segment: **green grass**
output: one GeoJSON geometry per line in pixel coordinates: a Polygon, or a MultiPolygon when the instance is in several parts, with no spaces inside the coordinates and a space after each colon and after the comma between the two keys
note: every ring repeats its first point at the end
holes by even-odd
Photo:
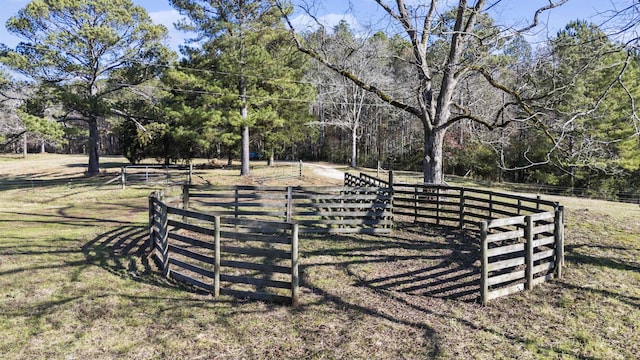
{"type": "MultiPolygon", "coordinates": [[[[532,359],[629,359],[640,353],[640,208],[636,206],[558,197],[567,208],[565,277],[481,307],[472,297],[455,297],[464,290],[465,271],[474,267],[472,246],[458,234],[431,229],[411,228],[394,232],[393,236],[334,236],[301,238],[301,304],[299,308],[221,297],[217,299],[158,276],[144,254],[149,187],[98,186],[100,181],[88,184],[62,185],[0,191],[0,354],[7,359],[116,358],[274,358],[351,359],[355,358],[532,359]]],[[[80,156],[76,158],[44,156],[31,171],[45,177],[58,173],[55,162],[71,163],[85,161],[80,156]]],[[[202,177],[216,182],[239,180],[236,170],[202,171],[202,177]]],[[[16,165],[20,158],[0,158],[0,172],[16,165]]],[[[306,173],[303,180],[318,184],[323,182],[306,173]]],[[[84,169],[66,166],[65,174],[84,169]]]]}

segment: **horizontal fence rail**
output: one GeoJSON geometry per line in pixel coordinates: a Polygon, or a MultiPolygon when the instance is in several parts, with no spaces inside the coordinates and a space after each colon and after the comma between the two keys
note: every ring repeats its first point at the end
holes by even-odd
{"type": "Polygon", "coordinates": [[[154,192],[149,198],[150,247],[164,275],[212,293],[216,297],[221,294],[239,297],[278,302],[288,302],[294,305],[298,305],[298,225],[289,223],[231,218],[225,218],[169,206],[163,202],[162,195],[154,192]]]}
{"type": "Polygon", "coordinates": [[[479,229],[481,270],[480,299],[484,305],[490,300],[524,290],[556,277],[561,277],[564,263],[564,208],[557,203],[543,200],[539,196],[533,197],[437,184],[410,184],[393,182],[393,173],[389,172],[389,181],[362,174],[358,177],[351,175],[345,176],[345,184],[356,184],[360,186],[372,186],[382,184],[390,187],[395,219],[463,229],[479,229]]]}
{"type": "Polygon", "coordinates": [[[318,187],[239,186],[222,186],[206,187],[184,186],[181,198],[177,200],[184,209],[191,209],[220,216],[290,222],[299,224],[301,233],[389,233],[393,227],[393,208],[391,195],[388,187],[354,187],[348,186],[318,187]]]}
{"type": "Polygon", "coordinates": [[[120,182],[123,189],[128,185],[144,183],[145,184],[155,184],[159,183],[170,184],[190,184],[192,180],[193,169],[192,165],[187,166],[165,165],[131,165],[122,167],[120,175],[120,182]]]}

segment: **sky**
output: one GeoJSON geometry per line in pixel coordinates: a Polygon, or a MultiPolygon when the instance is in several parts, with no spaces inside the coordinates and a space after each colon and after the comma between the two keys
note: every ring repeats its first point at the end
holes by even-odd
{"type": "MultiPolygon", "coordinates": [[[[369,32],[370,26],[384,28],[383,14],[373,0],[293,0],[294,4],[302,5],[307,4],[314,4],[312,10],[314,14],[330,28],[343,19],[349,23],[352,29],[358,32],[369,32]]],[[[597,15],[615,7],[620,7],[632,0],[569,0],[567,4],[546,13],[539,19],[549,27],[541,27],[530,35],[530,40],[543,39],[554,34],[570,21],[578,18],[592,21],[597,24],[603,19],[597,15]]],[[[547,4],[549,0],[503,0],[490,10],[497,24],[516,25],[530,22],[536,9],[547,4]]],[[[169,39],[167,45],[176,51],[189,35],[174,29],[173,24],[181,18],[180,14],[171,7],[168,0],[133,0],[134,3],[145,8],[155,23],[160,23],[165,25],[169,31],[169,39]]],[[[9,17],[16,15],[19,10],[27,5],[30,0],[0,0],[3,9],[0,13],[0,42],[12,48],[21,40],[7,32],[4,25],[9,17]]],[[[303,13],[298,7],[293,16],[295,26],[302,30],[310,23],[303,13]]],[[[416,4],[429,2],[427,0],[406,0],[406,4],[416,4]]],[[[443,4],[454,0],[441,0],[443,4]]],[[[487,1],[491,3],[496,1],[487,1]]]]}

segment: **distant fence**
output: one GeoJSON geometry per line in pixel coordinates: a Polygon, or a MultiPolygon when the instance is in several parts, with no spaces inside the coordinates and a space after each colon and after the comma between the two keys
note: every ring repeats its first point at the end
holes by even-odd
{"type": "Polygon", "coordinates": [[[145,184],[155,184],[159,183],[170,184],[190,184],[192,179],[193,170],[193,166],[159,165],[131,165],[122,167],[120,176],[121,176],[120,180],[123,190],[127,185],[144,183],[145,184]]]}
{"type": "Polygon", "coordinates": [[[345,186],[301,187],[255,186],[209,186],[205,187],[184,185],[181,197],[172,199],[180,203],[184,209],[190,209],[220,216],[290,222],[300,224],[300,233],[389,233],[393,227],[393,209],[391,195],[388,187],[359,187],[345,186]]]}
{"type": "Polygon", "coordinates": [[[353,175],[345,175],[345,184],[357,183],[362,186],[384,184],[389,184],[393,198],[394,215],[396,220],[403,219],[419,223],[424,223],[461,229],[468,228],[479,230],[481,270],[481,300],[483,304],[492,299],[526,289],[531,289],[535,285],[555,277],[561,277],[564,263],[564,208],[557,203],[543,200],[539,196],[531,197],[460,187],[432,184],[409,184],[393,182],[393,173],[389,172],[389,180],[378,179],[362,173],[356,180],[353,175]]]}
{"type": "Polygon", "coordinates": [[[153,193],[149,198],[150,247],[159,264],[164,275],[210,292],[216,297],[222,294],[245,298],[298,304],[298,225],[289,223],[247,219],[225,218],[172,207],[165,203],[161,194],[153,193]]]}

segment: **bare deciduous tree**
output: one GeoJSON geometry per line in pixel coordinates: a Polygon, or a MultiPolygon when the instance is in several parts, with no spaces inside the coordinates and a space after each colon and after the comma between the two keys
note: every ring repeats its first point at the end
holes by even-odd
{"type": "Polygon", "coordinates": [[[404,0],[389,1],[375,0],[376,4],[387,14],[390,21],[387,29],[401,31],[411,44],[412,52],[410,57],[401,59],[410,69],[412,90],[410,96],[391,87],[376,84],[360,76],[345,64],[331,61],[319,48],[314,48],[296,35],[292,23],[286,16],[285,5],[278,1],[299,50],[310,56],[363,89],[374,94],[383,101],[410,114],[421,122],[424,132],[424,147],[423,170],[425,183],[442,183],[443,147],[446,131],[454,124],[464,119],[480,123],[489,128],[496,128],[514,120],[535,119],[535,112],[527,105],[528,97],[517,88],[518,81],[507,81],[501,77],[505,65],[495,60],[495,55],[500,52],[505,42],[538,26],[541,14],[566,2],[566,0],[551,1],[533,13],[530,23],[518,29],[514,26],[495,26],[486,14],[487,7],[496,4],[482,0],[471,1],[460,0],[449,11],[441,12],[443,8],[437,0],[432,0],[421,6],[411,6],[404,0]],[[474,75],[506,97],[506,101],[499,103],[495,109],[477,115],[463,104],[456,104],[455,98],[461,79],[474,75]],[[516,114],[517,118],[504,121],[504,114],[516,114]]]}

